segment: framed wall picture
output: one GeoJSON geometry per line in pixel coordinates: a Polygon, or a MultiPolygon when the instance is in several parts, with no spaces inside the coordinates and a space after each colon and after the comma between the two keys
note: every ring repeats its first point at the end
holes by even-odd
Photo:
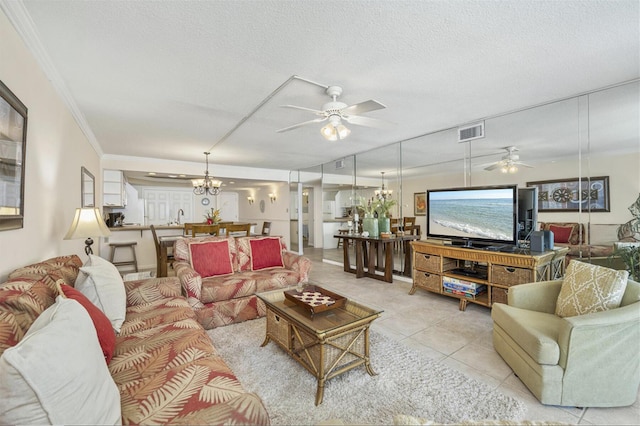
{"type": "Polygon", "coordinates": [[[426,214],[426,195],[425,191],[420,193],[414,193],[414,216],[425,216],[426,214]]]}
{"type": "Polygon", "coordinates": [[[27,108],[4,83],[0,80],[0,207],[0,231],[23,228],[24,224],[24,194],[27,122],[27,108]]]}
{"type": "Polygon", "coordinates": [[[89,172],[85,167],[81,167],[81,207],[95,207],[95,180],[94,175],[89,172]]]}
{"type": "Polygon", "coordinates": [[[577,178],[531,182],[527,182],[527,187],[538,187],[538,212],[576,212],[580,210],[584,211],[599,212],[610,212],[609,185],[609,176],[602,176],[581,179],[577,178]]]}

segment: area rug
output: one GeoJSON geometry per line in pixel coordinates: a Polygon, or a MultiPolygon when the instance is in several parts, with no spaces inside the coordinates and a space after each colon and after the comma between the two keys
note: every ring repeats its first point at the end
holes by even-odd
{"type": "Polygon", "coordinates": [[[321,405],[315,407],[316,379],[272,341],[266,347],[260,347],[265,335],[265,318],[208,330],[208,333],[219,353],[231,368],[246,389],[259,395],[266,406],[272,425],[312,425],[332,419],[339,419],[348,424],[393,424],[394,415],[403,414],[426,418],[439,423],[458,423],[464,420],[494,419],[517,420],[525,418],[527,409],[521,401],[503,394],[457,371],[437,363],[394,340],[374,331],[370,333],[372,367],[379,374],[371,377],[363,367],[356,368],[328,381],[325,386],[324,399],[321,405]]]}

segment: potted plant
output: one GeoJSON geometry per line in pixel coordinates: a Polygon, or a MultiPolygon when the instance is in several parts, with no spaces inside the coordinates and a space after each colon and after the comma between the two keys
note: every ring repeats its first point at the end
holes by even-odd
{"type": "Polygon", "coordinates": [[[377,205],[373,199],[368,199],[368,200],[361,196],[360,200],[360,204],[364,211],[364,217],[362,223],[363,232],[367,232],[370,237],[377,238],[379,235],[378,220],[375,216],[377,205]]]}
{"type": "Polygon", "coordinates": [[[640,243],[637,245],[624,245],[618,246],[612,255],[612,257],[616,257],[623,261],[629,274],[629,276],[632,280],[640,282],[640,243]]]}

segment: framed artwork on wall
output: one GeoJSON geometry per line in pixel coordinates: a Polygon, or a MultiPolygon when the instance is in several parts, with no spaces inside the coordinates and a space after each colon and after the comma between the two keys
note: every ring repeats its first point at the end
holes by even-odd
{"type": "Polygon", "coordinates": [[[426,195],[425,191],[420,193],[414,193],[414,216],[425,216],[426,214],[426,195]]]}
{"type": "Polygon", "coordinates": [[[24,194],[27,122],[27,108],[4,83],[0,80],[0,231],[23,228],[24,224],[24,194]]]}
{"type": "Polygon", "coordinates": [[[599,212],[610,212],[609,187],[609,176],[601,176],[581,179],[577,178],[531,182],[526,182],[528,187],[538,187],[538,212],[576,212],[580,210],[584,211],[599,212]]]}

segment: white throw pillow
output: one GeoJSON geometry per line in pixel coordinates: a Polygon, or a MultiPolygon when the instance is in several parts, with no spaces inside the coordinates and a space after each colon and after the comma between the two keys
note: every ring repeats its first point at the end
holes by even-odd
{"type": "Polygon", "coordinates": [[[81,273],[78,277],[75,283],[75,287],[80,291],[108,317],[116,333],[119,333],[126,314],[126,293],[121,275],[115,266],[106,260],[94,255],[90,255],[89,260],[84,266],[80,268],[81,273]]]}
{"type": "Polygon", "coordinates": [[[0,424],[121,424],[121,411],[119,391],[110,374],[100,347],[93,323],[85,308],[76,301],[58,296],[55,303],[43,312],[32,325],[21,341],[15,346],[5,350],[0,359],[0,424]]]}

